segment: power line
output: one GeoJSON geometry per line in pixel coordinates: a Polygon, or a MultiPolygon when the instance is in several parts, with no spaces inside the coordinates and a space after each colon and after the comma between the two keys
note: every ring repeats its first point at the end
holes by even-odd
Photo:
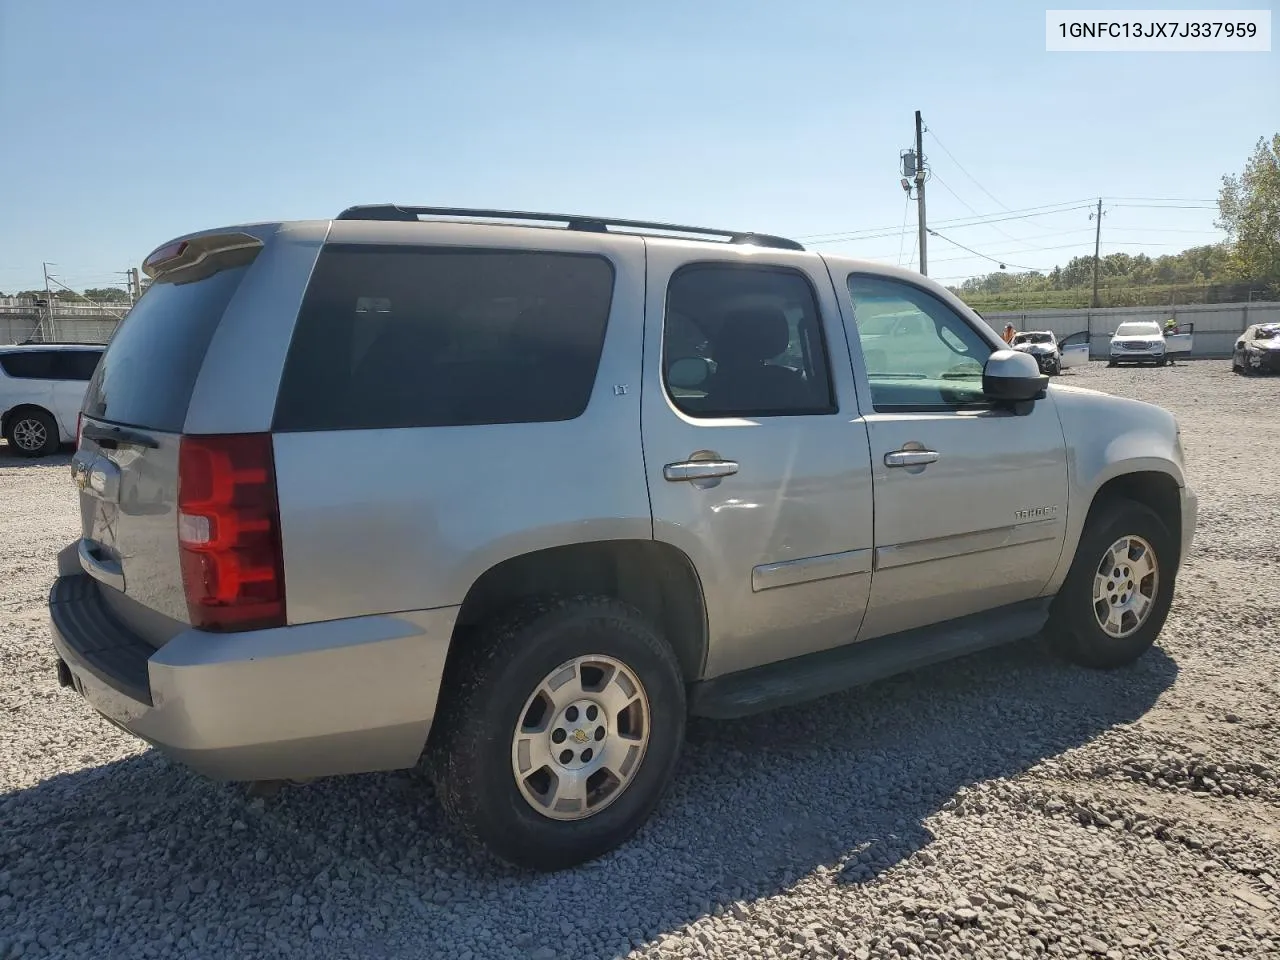
{"type": "Polygon", "coordinates": [[[1018,264],[1010,264],[1006,261],[1002,261],[992,257],[988,256],[961,244],[939,233],[935,230],[929,228],[928,233],[941,239],[980,258],[996,263],[1001,267],[1012,266],[1022,270],[1037,270],[1037,268],[1023,266],[1018,264]]]}
{"type": "MultiPolygon", "coordinates": [[[[1029,216],[1049,215],[1055,212],[1064,212],[1093,204],[1096,198],[1084,198],[1075,200],[1035,206],[1006,211],[1011,214],[1025,213],[1029,216]],[[1044,211],[1033,215],[1031,211],[1044,211]],[[1065,208],[1058,211],[1052,208],[1065,208]]],[[[888,230],[888,235],[895,235],[900,228],[894,225],[888,225],[854,230],[841,230],[798,236],[794,239],[816,241],[824,238],[849,236],[867,233],[880,233],[888,230]]],[[[990,220],[1001,222],[1009,218],[992,214],[988,216],[954,218],[936,221],[937,225],[949,226],[966,225],[979,225],[990,220]]]]}
{"type": "Polygon", "coordinates": [[[1131,197],[1109,197],[1103,196],[1104,201],[1112,201],[1110,202],[1125,201],[1163,202],[1182,203],[1195,203],[1218,204],[1216,199],[1163,198],[1131,197]]]}
{"type": "MultiPolygon", "coordinates": [[[[1069,207],[1048,211],[980,220],[969,220],[965,222],[945,221],[937,221],[938,225],[946,226],[950,230],[979,226],[984,226],[994,223],[1060,214],[1088,208],[1091,204],[1084,203],[1069,207]]],[[[853,233],[842,235],[834,235],[827,239],[809,239],[805,241],[811,245],[820,245],[833,243],[854,242],[882,238],[896,235],[899,228],[890,228],[886,233],[885,228],[878,228],[878,232],[870,233],[853,233]]]]}
{"type": "Polygon", "coordinates": [[[992,194],[968,172],[949,150],[932,129],[926,126],[926,130],[967,178],[971,180],[976,186],[994,202],[1006,212],[1010,209],[992,194]]]}
{"type": "Polygon", "coordinates": [[[897,265],[902,266],[902,257],[904,245],[910,205],[910,199],[909,194],[904,202],[904,210],[903,221],[899,239],[900,240],[897,258],[897,265]]]}
{"type": "Polygon", "coordinates": [[[1163,204],[1129,203],[1116,202],[1112,201],[1112,207],[1135,208],[1160,209],[1192,209],[1215,210],[1219,209],[1216,204],[1212,205],[1181,205],[1163,204]]]}

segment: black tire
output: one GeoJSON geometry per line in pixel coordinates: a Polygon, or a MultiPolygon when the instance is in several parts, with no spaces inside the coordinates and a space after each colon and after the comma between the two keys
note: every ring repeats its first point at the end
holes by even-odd
{"type": "Polygon", "coordinates": [[[661,635],[637,610],[605,596],[531,600],[483,627],[451,663],[428,750],[428,767],[445,811],[468,839],[511,864],[539,870],[560,870],[596,858],[625,842],[649,817],[669,785],[684,740],[686,719],[685,686],[677,660],[661,635]],[[538,811],[521,793],[512,765],[512,739],[527,701],[555,668],[579,656],[610,656],[635,673],[649,698],[649,740],[637,769],[612,802],[596,812],[578,820],[556,820],[538,811]]]}
{"type": "Polygon", "coordinates": [[[1160,367],[1164,367],[1172,362],[1167,358],[1161,358],[1156,365],[1160,367]]]}
{"type": "Polygon", "coordinates": [[[1164,625],[1172,599],[1178,564],[1178,547],[1168,528],[1151,508],[1138,502],[1122,498],[1115,498],[1099,505],[1091,512],[1067,577],[1053,604],[1045,631],[1056,651],[1071,663],[1094,668],[1115,668],[1133,663],[1152,645],[1164,625]],[[1094,576],[1107,550],[1124,536],[1142,537],[1155,553],[1158,573],[1151,610],[1139,628],[1125,637],[1110,636],[1100,626],[1093,605],[1094,576]]]}
{"type": "Polygon", "coordinates": [[[24,457],[33,458],[51,455],[58,450],[61,442],[57,423],[51,414],[41,408],[27,408],[11,414],[5,429],[5,437],[11,453],[24,457]],[[43,442],[33,445],[38,441],[40,432],[43,432],[43,442]]]}

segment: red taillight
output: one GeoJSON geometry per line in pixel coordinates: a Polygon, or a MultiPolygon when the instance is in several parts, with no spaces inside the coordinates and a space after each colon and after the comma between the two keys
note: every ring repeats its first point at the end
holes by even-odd
{"type": "Polygon", "coordinates": [[[188,241],[175,241],[153,251],[144,261],[144,270],[153,269],[158,266],[181,257],[188,247],[188,241]]]}
{"type": "Polygon", "coordinates": [[[269,434],[234,435],[185,437],[180,440],[178,491],[178,532],[182,575],[191,623],[197,628],[216,631],[250,630],[286,624],[282,548],[271,439],[269,434]]]}

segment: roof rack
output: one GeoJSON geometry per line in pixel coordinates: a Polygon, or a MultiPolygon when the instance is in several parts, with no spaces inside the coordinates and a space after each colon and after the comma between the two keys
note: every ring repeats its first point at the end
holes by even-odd
{"type": "Polygon", "coordinates": [[[341,212],[336,219],[345,220],[416,222],[420,215],[444,218],[531,221],[550,223],[564,223],[569,230],[604,233],[611,227],[679,234],[697,234],[707,238],[722,238],[733,244],[745,244],[772,248],[803,251],[804,247],[794,240],[761,233],[697,227],[655,222],[575,215],[447,207],[411,206],[393,204],[354,205],[341,212]]]}

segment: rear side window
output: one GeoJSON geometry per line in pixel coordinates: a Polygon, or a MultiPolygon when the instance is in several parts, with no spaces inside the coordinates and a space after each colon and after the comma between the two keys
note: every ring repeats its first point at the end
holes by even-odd
{"type": "Polygon", "coordinates": [[[20,379],[50,379],[52,372],[52,351],[16,351],[9,353],[0,353],[0,366],[9,377],[20,379]]]}
{"type": "Polygon", "coordinates": [[[239,265],[181,283],[161,279],[153,283],[118,327],[86,390],[84,414],[97,419],[173,433],[181,433],[198,373],[219,321],[249,266],[239,265]]]}
{"type": "Polygon", "coordinates": [[[92,378],[102,352],[88,350],[64,350],[52,354],[52,378],[61,380],[88,381],[92,378]]]}
{"type": "Polygon", "coordinates": [[[285,367],[273,428],[280,431],[373,429],[573,420],[585,411],[594,383],[611,303],[614,275],[610,261],[598,256],[540,252],[332,244],[322,251],[301,309],[285,367]]]}

